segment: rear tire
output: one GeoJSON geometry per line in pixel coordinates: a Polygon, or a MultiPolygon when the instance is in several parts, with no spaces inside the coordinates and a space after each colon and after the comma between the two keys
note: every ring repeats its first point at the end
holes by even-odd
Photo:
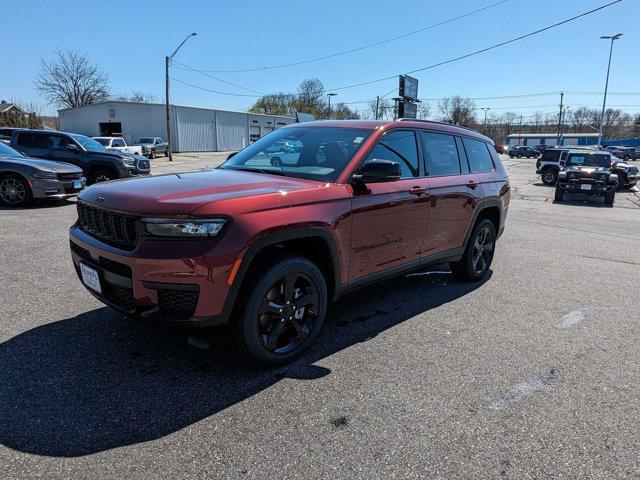
{"type": "Polygon", "coordinates": [[[454,276],[460,280],[467,281],[480,281],[488,272],[491,265],[495,250],[495,244],[497,236],[494,224],[486,218],[479,221],[473,229],[468,241],[462,258],[458,261],[449,264],[454,276]]]}
{"type": "Polygon", "coordinates": [[[155,157],[155,150],[151,150],[149,155],[149,159],[154,159],[155,157]]]}
{"type": "Polygon", "coordinates": [[[556,202],[560,202],[563,201],[565,191],[559,186],[557,184],[556,186],[554,198],[556,202]]]}
{"type": "Polygon", "coordinates": [[[623,190],[626,188],[625,181],[626,183],[626,178],[624,175],[620,174],[619,173],[618,178],[617,190],[623,190]]]}
{"type": "Polygon", "coordinates": [[[25,179],[18,175],[12,174],[7,174],[3,175],[0,175],[0,204],[1,204],[13,207],[23,207],[32,203],[33,199],[31,188],[25,179]]]}
{"type": "Polygon", "coordinates": [[[169,156],[168,148],[166,151],[165,149],[164,156],[167,157],[169,156]]]}
{"type": "Polygon", "coordinates": [[[615,195],[616,193],[614,189],[613,191],[607,192],[605,193],[604,198],[604,203],[608,205],[613,205],[615,200],[615,195]]]}
{"type": "Polygon", "coordinates": [[[232,324],[234,337],[241,352],[255,362],[264,365],[273,366],[290,362],[307,350],[321,329],[325,317],[328,297],[325,278],[316,265],[306,258],[295,255],[282,255],[272,260],[269,264],[257,269],[247,281],[237,301],[238,309],[232,324]]]}

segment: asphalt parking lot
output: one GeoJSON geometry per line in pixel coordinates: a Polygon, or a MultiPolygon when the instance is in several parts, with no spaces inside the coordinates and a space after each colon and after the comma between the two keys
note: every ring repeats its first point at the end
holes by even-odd
{"type": "MultiPolygon", "coordinates": [[[[553,203],[553,189],[542,185],[535,173],[535,160],[505,160],[514,192],[505,233],[498,244],[490,278],[478,284],[457,283],[445,267],[410,275],[347,296],[331,308],[323,332],[308,354],[290,366],[266,371],[236,361],[219,333],[162,329],[133,321],[103,306],[80,286],[69,257],[67,231],[76,218],[74,202],[43,204],[24,210],[0,209],[0,467],[3,478],[511,478],[627,478],[640,476],[640,381],[640,321],[638,315],[640,275],[640,192],[620,192],[612,209],[598,197],[577,196],[561,204],[553,203]]],[[[172,165],[159,158],[152,166],[154,173],[213,167],[224,156],[188,158],[172,165]]]]}

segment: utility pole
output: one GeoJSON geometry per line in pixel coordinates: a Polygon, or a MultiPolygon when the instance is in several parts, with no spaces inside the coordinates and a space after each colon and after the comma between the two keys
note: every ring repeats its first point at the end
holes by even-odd
{"type": "Polygon", "coordinates": [[[379,103],[380,97],[378,96],[376,96],[375,113],[375,119],[378,120],[379,118],[379,103]]]}
{"type": "Polygon", "coordinates": [[[519,124],[519,130],[518,145],[522,145],[522,121],[523,117],[521,113],[520,115],[519,124]]]}
{"type": "Polygon", "coordinates": [[[602,146],[605,110],[609,79],[612,55],[613,43],[620,38],[624,34],[620,33],[612,36],[601,36],[600,39],[606,39],[610,40],[610,49],[606,79],[602,109],[599,128],[598,143],[598,147],[602,146]]]}
{"type": "Polygon", "coordinates": [[[336,93],[329,93],[327,94],[328,100],[329,119],[331,119],[331,97],[335,96],[338,94],[336,93]]]}
{"type": "Polygon", "coordinates": [[[557,134],[556,145],[560,147],[562,132],[561,133],[562,126],[563,104],[563,102],[564,92],[560,92],[560,100],[558,120],[557,134]]]}
{"type": "Polygon", "coordinates": [[[481,111],[482,109],[484,112],[484,118],[483,131],[483,135],[486,135],[487,119],[487,113],[490,109],[490,107],[481,107],[481,111]]]}
{"type": "Polygon", "coordinates": [[[183,41],[173,52],[171,55],[165,57],[165,96],[166,118],[167,135],[168,151],[169,161],[173,161],[172,152],[173,147],[171,131],[170,110],[169,87],[169,65],[172,60],[178,52],[180,48],[184,45],[189,38],[198,34],[194,32],[187,36],[183,41]]]}

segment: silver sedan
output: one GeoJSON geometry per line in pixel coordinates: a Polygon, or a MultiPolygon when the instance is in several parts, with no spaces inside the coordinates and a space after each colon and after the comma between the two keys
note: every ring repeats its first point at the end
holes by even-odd
{"type": "Polygon", "coordinates": [[[55,198],[60,199],[77,195],[85,186],[86,181],[80,168],[70,164],[26,157],[7,145],[0,143],[0,203],[6,205],[15,207],[28,205],[35,199],[55,198]]]}

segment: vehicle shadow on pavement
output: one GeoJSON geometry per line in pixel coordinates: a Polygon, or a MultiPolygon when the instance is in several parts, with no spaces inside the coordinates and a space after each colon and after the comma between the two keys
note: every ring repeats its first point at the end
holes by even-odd
{"type": "Polygon", "coordinates": [[[43,200],[39,200],[34,202],[29,205],[20,207],[14,207],[0,204],[0,211],[15,211],[30,210],[43,209],[64,207],[76,203],[76,200],[65,200],[45,199],[43,200]]]}
{"type": "Polygon", "coordinates": [[[196,333],[204,349],[195,348],[187,342],[194,332],[152,326],[129,319],[108,308],[101,308],[68,319],[46,324],[23,333],[0,344],[0,443],[14,450],[46,456],[75,457],[161,438],[217,413],[268,388],[283,378],[314,380],[331,373],[329,369],[314,365],[318,360],[365,341],[419,314],[459,298],[478,288],[485,282],[471,283],[456,282],[449,272],[431,271],[402,277],[350,294],[331,307],[323,331],[309,352],[293,364],[275,369],[259,368],[239,360],[226,344],[225,337],[220,332],[196,333]]]}

